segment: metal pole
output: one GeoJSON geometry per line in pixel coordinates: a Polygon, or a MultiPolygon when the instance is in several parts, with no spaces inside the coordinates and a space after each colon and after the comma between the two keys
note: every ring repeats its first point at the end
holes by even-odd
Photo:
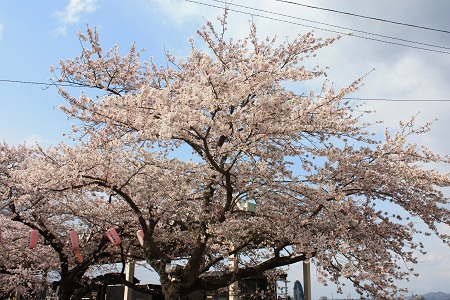
{"type": "Polygon", "coordinates": [[[303,277],[304,285],[303,283],[304,291],[304,300],[311,300],[311,287],[310,268],[310,261],[308,260],[304,261],[303,262],[303,277]]]}
{"type": "MultiPolygon", "coordinates": [[[[133,282],[134,278],[135,266],[135,262],[132,260],[128,260],[125,267],[125,277],[127,281],[132,282],[133,282]]],[[[124,289],[124,300],[132,300],[132,289],[127,286],[125,286],[124,289]]]]}

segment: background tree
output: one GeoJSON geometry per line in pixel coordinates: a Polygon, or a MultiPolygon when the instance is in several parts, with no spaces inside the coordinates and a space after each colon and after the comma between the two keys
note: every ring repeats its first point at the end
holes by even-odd
{"type": "Polygon", "coordinates": [[[28,249],[28,236],[29,228],[19,223],[11,221],[0,215],[2,235],[2,241],[0,244],[0,299],[7,299],[18,292],[25,299],[37,299],[46,289],[48,276],[49,276],[53,266],[52,260],[57,259],[43,247],[33,250],[28,249]]]}
{"type": "Polygon", "coordinates": [[[21,167],[21,162],[29,155],[30,151],[23,146],[9,148],[4,142],[0,147],[0,239],[0,293],[1,297],[6,299],[16,292],[22,294],[25,298],[32,299],[45,289],[45,282],[44,277],[53,266],[52,261],[55,257],[45,251],[42,247],[33,252],[28,247],[29,227],[17,222],[12,221],[7,214],[9,206],[13,204],[9,201],[17,191],[11,187],[11,184],[14,170],[21,167]]]}
{"type": "Polygon", "coordinates": [[[25,178],[31,175],[27,163],[36,153],[42,153],[42,148],[31,149],[23,146],[9,147],[3,143],[0,148],[1,226],[2,238],[0,242],[0,273],[2,286],[0,291],[6,296],[16,291],[20,292],[22,298],[37,299],[52,281],[58,281],[60,299],[77,299],[107,284],[125,283],[124,264],[127,259],[142,259],[142,255],[136,252],[138,245],[135,235],[131,237],[121,231],[126,229],[130,232],[135,231],[136,225],[132,230],[128,228],[126,219],[132,219],[127,206],[119,202],[111,203],[99,201],[97,196],[91,193],[85,194],[72,191],[68,193],[63,192],[41,193],[39,188],[30,184],[25,178]],[[112,247],[105,235],[105,230],[112,227],[117,228],[125,240],[119,247],[112,247]],[[76,229],[79,234],[79,258],[71,248],[69,233],[70,229],[76,229]],[[30,229],[37,229],[39,234],[37,247],[29,250],[29,233],[30,229]],[[101,205],[116,208],[124,219],[113,218],[107,213],[108,209],[101,205]],[[122,268],[110,266],[122,262],[122,268]]]}
{"type": "MultiPolygon", "coordinates": [[[[83,45],[82,54],[74,60],[60,61],[58,81],[94,88],[90,96],[84,93],[76,97],[61,88],[60,92],[69,104],[62,109],[77,123],[71,136],[77,142],[75,146],[60,145],[30,161],[24,179],[42,192],[73,192],[79,194],[104,193],[110,201],[126,203],[135,217],[127,221],[139,223],[145,235],[143,254],[146,260],[159,274],[166,299],[186,299],[189,293],[198,289],[211,290],[226,286],[237,280],[278,267],[312,258],[318,268],[319,279],[335,282],[339,286],[339,278],[348,278],[359,292],[386,299],[398,292],[394,281],[407,278],[411,272],[399,266],[417,262],[416,254],[423,251],[414,236],[419,232],[410,216],[420,219],[448,244],[448,236],[438,233],[437,224],[449,224],[449,211],[443,206],[449,202],[440,189],[449,185],[449,176],[424,166],[429,163],[449,163],[448,158],[439,156],[428,149],[408,142],[410,136],[426,133],[430,126],[416,127],[413,119],[394,133],[386,130],[384,138],[377,139],[367,125],[359,119],[365,112],[343,98],[360,87],[360,79],[340,90],[324,85],[319,92],[300,92],[305,81],[325,75],[322,69],[307,69],[302,62],[319,49],[332,43],[335,39],[319,40],[310,33],[281,44],[270,38],[259,40],[253,25],[246,40],[226,39],[226,18],[220,20],[221,30],[217,31],[210,22],[198,33],[209,49],[203,52],[192,43],[191,55],[180,61],[168,53],[166,67],[158,67],[154,62],[140,63],[140,54],[133,45],[128,55],[120,57],[117,47],[103,53],[96,30],[87,29],[87,35],[79,34],[83,45]],[[179,264],[174,273],[165,267],[171,263],[179,264]],[[236,269],[228,266],[237,255],[239,259],[236,269]],[[242,209],[256,204],[256,212],[242,209]]],[[[121,212],[113,206],[106,208],[112,219],[121,219],[121,212]]],[[[87,196],[80,199],[90,202],[87,196]]]]}

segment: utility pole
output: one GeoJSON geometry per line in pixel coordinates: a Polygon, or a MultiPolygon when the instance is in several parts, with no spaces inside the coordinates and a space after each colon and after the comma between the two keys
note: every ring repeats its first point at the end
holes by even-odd
{"type": "Polygon", "coordinates": [[[304,300],[311,300],[311,285],[310,266],[310,260],[305,260],[307,261],[303,261],[303,279],[304,285],[303,283],[304,291],[304,300]]]}
{"type": "MultiPolygon", "coordinates": [[[[238,298],[239,289],[239,285],[238,281],[236,281],[229,285],[228,291],[229,289],[229,295],[228,299],[231,300],[237,300],[238,298]]],[[[238,267],[238,265],[237,254],[233,254],[229,256],[229,267],[231,272],[235,272],[238,267]]]]}
{"type": "MultiPolygon", "coordinates": [[[[126,263],[125,270],[125,275],[126,281],[132,282],[134,281],[135,263],[132,259],[128,259],[126,263]]],[[[132,289],[127,286],[125,286],[124,289],[124,300],[132,300],[132,289]]]]}

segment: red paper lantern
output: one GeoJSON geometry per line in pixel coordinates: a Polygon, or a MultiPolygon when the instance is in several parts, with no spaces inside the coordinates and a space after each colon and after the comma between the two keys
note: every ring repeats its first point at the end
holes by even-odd
{"type": "Polygon", "coordinates": [[[32,249],[36,247],[38,239],[38,230],[36,229],[31,229],[29,235],[29,248],[32,249]]]}
{"type": "Polygon", "coordinates": [[[137,231],[137,237],[139,242],[141,246],[143,246],[144,240],[144,234],[142,230],[141,229],[137,231]]]}
{"type": "Polygon", "coordinates": [[[69,233],[70,235],[70,239],[71,245],[73,250],[77,250],[79,247],[78,236],[76,230],[72,229],[69,233]]]}
{"type": "Polygon", "coordinates": [[[79,262],[82,263],[83,261],[83,259],[81,255],[78,250],[79,246],[78,236],[76,230],[72,229],[69,233],[71,245],[75,255],[79,262]]]}
{"type": "Polygon", "coordinates": [[[110,241],[113,246],[117,246],[120,245],[121,241],[119,236],[114,228],[111,228],[107,230],[106,235],[110,241]]]}

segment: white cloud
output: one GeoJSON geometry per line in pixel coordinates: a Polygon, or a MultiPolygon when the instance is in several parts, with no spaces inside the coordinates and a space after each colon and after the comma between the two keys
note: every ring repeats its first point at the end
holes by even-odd
{"type": "MultiPolygon", "coordinates": [[[[171,0],[154,0],[152,2],[155,4],[152,9],[157,9],[169,17],[171,22],[173,22],[176,24],[182,24],[188,21],[193,17],[203,16],[207,15],[211,15],[214,10],[211,7],[207,6],[192,5],[193,3],[185,1],[171,0]]],[[[212,15],[215,17],[215,14],[212,15]]]]}
{"type": "Polygon", "coordinates": [[[3,35],[3,33],[4,25],[0,23],[0,41],[2,39],[3,35]]]}
{"type": "Polygon", "coordinates": [[[70,2],[64,11],[59,11],[55,12],[55,16],[60,20],[61,26],[56,30],[60,34],[65,35],[67,25],[70,24],[75,23],[79,21],[81,15],[85,13],[90,13],[96,10],[96,0],[70,0],[70,2]]]}

